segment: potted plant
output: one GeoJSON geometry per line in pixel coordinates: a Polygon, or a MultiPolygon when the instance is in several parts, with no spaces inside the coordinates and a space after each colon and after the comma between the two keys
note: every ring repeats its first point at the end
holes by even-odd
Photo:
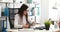
{"type": "Polygon", "coordinates": [[[51,22],[52,21],[47,20],[49,21],[45,21],[44,25],[45,24],[46,31],[47,30],[49,30],[51,22]]]}

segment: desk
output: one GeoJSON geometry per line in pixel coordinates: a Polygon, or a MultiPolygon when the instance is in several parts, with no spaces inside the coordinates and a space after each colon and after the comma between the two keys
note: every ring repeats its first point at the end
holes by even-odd
{"type": "Polygon", "coordinates": [[[7,29],[7,32],[53,32],[57,30],[52,30],[54,31],[50,30],[39,30],[27,29],[7,29]]]}
{"type": "Polygon", "coordinates": [[[10,31],[13,32],[54,32],[58,30],[60,30],[60,29],[57,28],[56,30],[53,26],[50,27],[53,27],[48,30],[43,29],[45,30],[36,30],[38,29],[34,30],[33,28],[27,29],[29,28],[25,29],[26,28],[22,29],[7,29],[8,32],[10,31]]]}
{"type": "Polygon", "coordinates": [[[7,32],[18,32],[18,29],[6,29],[7,32]]]}

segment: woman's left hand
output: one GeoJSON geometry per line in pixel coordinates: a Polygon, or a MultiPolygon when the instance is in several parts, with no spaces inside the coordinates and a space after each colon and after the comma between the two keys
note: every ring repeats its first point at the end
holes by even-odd
{"type": "Polygon", "coordinates": [[[30,25],[29,24],[25,24],[24,26],[23,24],[23,28],[29,28],[30,25]]]}

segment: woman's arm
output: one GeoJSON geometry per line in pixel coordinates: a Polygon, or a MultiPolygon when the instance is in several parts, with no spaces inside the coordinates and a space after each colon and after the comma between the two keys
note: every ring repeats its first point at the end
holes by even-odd
{"type": "Polygon", "coordinates": [[[16,28],[23,28],[21,27],[23,26],[18,24],[19,19],[19,15],[17,15],[19,14],[15,15],[14,26],[16,28]]]}

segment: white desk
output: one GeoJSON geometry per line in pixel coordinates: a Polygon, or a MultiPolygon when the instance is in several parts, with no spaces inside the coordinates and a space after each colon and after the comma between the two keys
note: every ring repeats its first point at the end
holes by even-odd
{"type": "Polygon", "coordinates": [[[43,29],[45,30],[34,30],[33,28],[27,29],[7,29],[8,32],[10,31],[13,32],[54,32],[58,30],[60,30],[60,29],[57,28],[56,30],[54,27],[55,26],[50,26],[52,27],[48,30],[43,29]]]}
{"type": "Polygon", "coordinates": [[[54,29],[54,26],[50,26],[52,27],[48,30],[43,29],[45,30],[34,30],[33,28],[27,29],[7,29],[8,32],[10,31],[13,32],[54,32],[58,30],[60,30],[60,29],[56,28],[58,29],[54,29]]]}
{"type": "Polygon", "coordinates": [[[7,29],[7,32],[53,32],[57,30],[52,30],[54,31],[50,30],[39,30],[27,29],[7,29]]]}
{"type": "Polygon", "coordinates": [[[6,29],[7,32],[18,32],[18,29],[6,29]]]}

